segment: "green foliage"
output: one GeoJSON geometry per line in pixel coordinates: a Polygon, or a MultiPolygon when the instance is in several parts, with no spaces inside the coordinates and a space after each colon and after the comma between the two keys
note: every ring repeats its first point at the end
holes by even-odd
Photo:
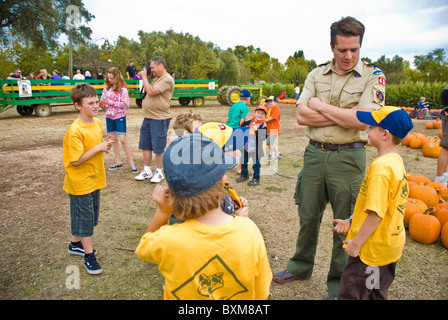
{"type": "Polygon", "coordinates": [[[268,84],[264,85],[263,90],[263,95],[267,96],[271,96],[272,95],[276,97],[280,96],[282,92],[286,91],[286,94],[288,98],[293,98],[295,97],[295,93],[294,88],[295,90],[295,85],[293,84],[282,84],[277,83],[273,84],[268,84]]]}
{"type": "MultiPolygon", "coordinates": [[[[89,23],[94,17],[85,8],[82,0],[60,0],[56,1],[48,0],[41,0],[37,1],[31,0],[10,0],[6,1],[2,1],[2,7],[0,11],[0,36],[1,42],[5,45],[17,38],[38,48],[48,48],[53,49],[58,46],[58,39],[61,34],[69,34],[66,22],[69,16],[66,12],[67,7],[73,5],[78,8],[80,17],[89,23]]],[[[92,30],[82,25],[73,33],[73,39],[80,44],[90,37],[92,30]]]]}
{"type": "Polygon", "coordinates": [[[413,107],[417,106],[417,105],[423,95],[429,103],[430,101],[431,106],[438,109],[442,108],[441,94],[442,90],[446,87],[446,83],[430,83],[418,82],[412,83],[408,82],[408,83],[397,85],[386,85],[386,105],[396,106],[413,107]]]}

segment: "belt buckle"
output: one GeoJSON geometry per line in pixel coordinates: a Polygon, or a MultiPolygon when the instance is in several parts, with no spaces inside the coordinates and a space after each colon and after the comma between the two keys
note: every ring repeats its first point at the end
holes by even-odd
{"type": "Polygon", "coordinates": [[[321,143],[321,150],[323,151],[327,151],[324,147],[324,143],[321,142],[320,145],[321,143]]]}

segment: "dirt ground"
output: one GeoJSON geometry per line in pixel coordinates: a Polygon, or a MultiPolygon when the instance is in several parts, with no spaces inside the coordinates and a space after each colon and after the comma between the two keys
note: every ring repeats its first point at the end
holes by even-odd
{"type": "MultiPolygon", "coordinates": [[[[163,280],[156,266],[141,261],[133,252],[156,209],[151,197],[154,186],[148,181],[136,182],[123,152],[124,169],[114,172],[107,171],[108,186],[101,191],[101,206],[100,221],[93,238],[103,272],[100,276],[88,276],[83,266],[81,257],[69,255],[67,251],[70,238],[69,197],[62,189],[64,174],[62,155],[62,140],[67,128],[78,115],[73,106],[55,107],[51,116],[46,118],[20,116],[13,108],[0,114],[0,154],[2,164],[0,168],[0,251],[0,299],[5,300],[161,300],[163,280]],[[79,287],[72,288],[72,270],[79,270],[79,287]]],[[[275,167],[263,163],[261,185],[254,187],[236,183],[237,173],[232,171],[228,177],[238,193],[249,200],[251,217],[259,227],[264,237],[273,273],[283,269],[294,251],[299,225],[297,210],[293,198],[296,178],[301,166],[300,152],[306,147],[308,140],[305,135],[305,127],[297,126],[294,105],[280,104],[282,114],[279,144],[280,150],[285,156],[275,167]]],[[[431,245],[423,245],[415,242],[408,236],[403,258],[398,262],[396,278],[389,291],[391,300],[448,300],[448,251],[438,242],[431,245]]],[[[271,292],[273,300],[320,300],[327,295],[326,280],[331,252],[332,234],[332,208],[328,206],[322,222],[314,272],[310,279],[285,285],[272,284],[271,292]]],[[[437,160],[423,157],[421,151],[400,147],[399,151],[409,172],[434,178],[437,160]]],[[[139,131],[142,120],[141,111],[134,105],[129,109],[127,119],[128,135],[137,167],[141,170],[143,164],[142,155],[138,148],[139,131]]],[[[204,117],[204,121],[224,122],[229,108],[212,101],[208,101],[203,108],[181,107],[174,101],[172,105],[173,119],[181,112],[193,109],[204,117]]],[[[416,120],[414,132],[423,132],[426,120],[416,120]]],[[[113,164],[113,152],[105,155],[106,166],[113,164]]],[[[375,157],[376,151],[368,147],[368,162],[375,157]]],[[[99,116],[105,132],[105,115],[102,111],[99,116]]]]}

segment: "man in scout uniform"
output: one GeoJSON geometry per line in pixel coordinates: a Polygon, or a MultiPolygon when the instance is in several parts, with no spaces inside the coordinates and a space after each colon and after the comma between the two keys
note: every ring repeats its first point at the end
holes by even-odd
{"type": "MultiPolygon", "coordinates": [[[[274,281],[278,283],[287,283],[296,280],[309,278],[312,274],[321,220],[327,203],[331,203],[334,219],[346,219],[350,217],[366,170],[366,157],[365,148],[367,136],[364,130],[368,127],[357,120],[356,113],[357,109],[369,111],[378,109],[384,106],[385,94],[385,76],[381,70],[360,60],[360,50],[365,29],[362,23],[351,17],[346,17],[332,24],[331,29],[331,47],[334,57],[331,63],[322,65],[312,71],[308,76],[297,104],[297,122],[308,127],[306,133],[310,140],[304,156],[304,166],[299,174],[295,194],[295,201],[299,208],[300,226],[295,253],[289,262],[286,269],[274,274],[274,281]]],[[[328,299],[336,298],[341,276],[347,260],[343,247],[344,236],[335,233],[330,268],[327,278],[328,299]]]]}

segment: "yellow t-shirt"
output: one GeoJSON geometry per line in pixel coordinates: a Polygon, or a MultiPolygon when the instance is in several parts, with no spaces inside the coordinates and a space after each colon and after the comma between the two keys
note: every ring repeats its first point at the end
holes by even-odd
{"type": "Polygon", "coordinates": [[[352,224],[346,239],[351,240],[357,235],[367,216],[367,210],[374,211],[382,220],[379,226],[361,247],[359,257],[367,265],[381,266],[396,262],[401,257],[405,242],[405,232],[403,220],[409,192],[405,169],[402,159],[398,153],[389,153],[378,157],[372,162],[364,179],[354,208],[352,224]]]}
{"type": "Polygon", "coordinates": [[[101,120],[94,118],[94,124],[86,123],[78,119],[73,122],[68,129],[63,140],[63,158],[65,169],[65,175],[63,189],[66,192],[73,195],[83,195],[88,194],[96,190],[106,187],[106,179],[104,161],[104,152],[99,152],[91,158],[76,168],[71,163],[79,160],[84,153],[103,141],[101,120]]]}
{"type": "Polygon", "coordinates": [[[205,299],[220,300],[236,299],[241,300],[262,300],[268,298],[272,275],[267,256],[264,241],[258,227],[248,218],[235,217],[231,222],[216,226],[209,226],[193,220],[188,220],[183,223],[163,227],[153,233],[147,233],[142,237],[135,253],[143,260],[159,265],[159,270],[165,278],[164,300],[201,300],[205,299]]]}

